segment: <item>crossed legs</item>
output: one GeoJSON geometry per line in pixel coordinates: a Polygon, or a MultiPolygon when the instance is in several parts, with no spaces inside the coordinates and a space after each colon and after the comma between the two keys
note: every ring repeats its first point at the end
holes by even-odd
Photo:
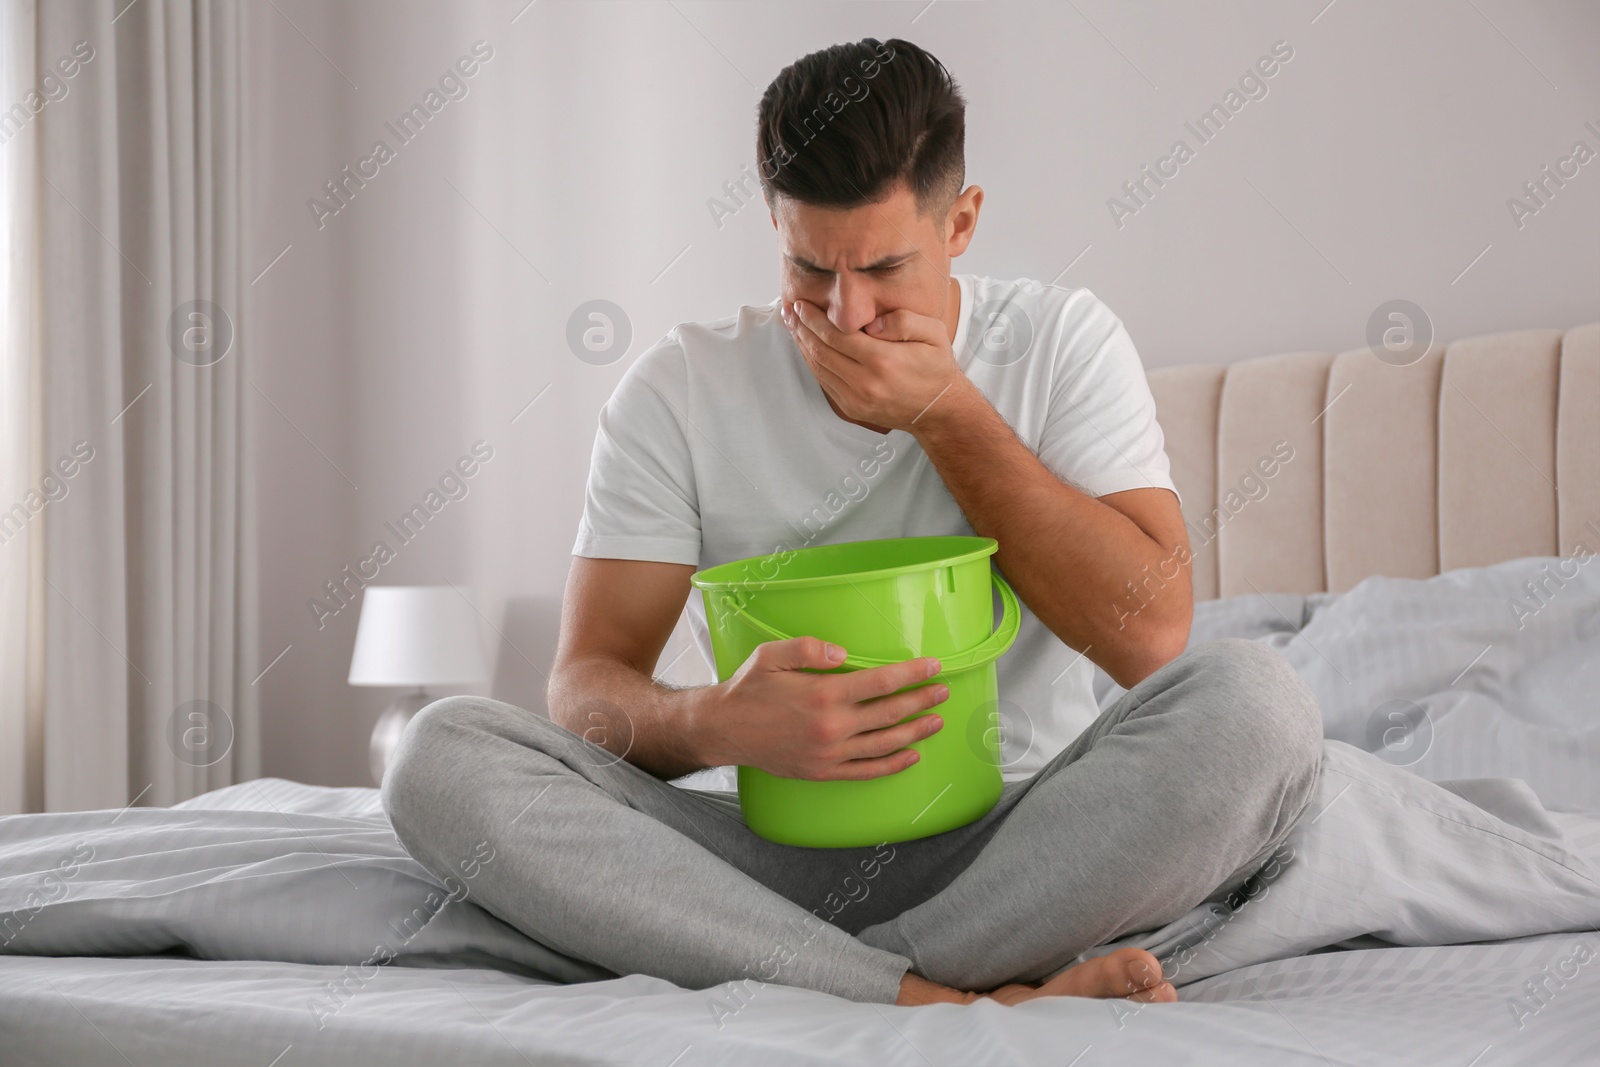
{"type": "Polygon", "coordinates": [[[1320,764],[1321,724],[1314,696],[1280,656],[1250,642],[1227,640],[1192,649],[1133,688],[1033,778],[1009,786],[993,812],[967,827],[921,840],[860,849],[809,849],[773,844],[748,831],[730,794],[680,789],[529,712],[482,697],[450,697],[430,705],[412,722],[383,782],[383,801],[400,840],[418,861],[442,879],[478,858],[471,899],[544,945],[617,974],[647,973],[693,989],[748,979],[806,987],[857,1000],[893,1003],[908,982],[968,992],[1044,982],[1036,992],[1107,996],[1157,986],[1160,975],[1138,977],[1154,960],[1135,950],[1063,972],[1080,953],[1125,934],[1158,926],[1244,883],[1285,837],[1313,794],[1320,764]]]}

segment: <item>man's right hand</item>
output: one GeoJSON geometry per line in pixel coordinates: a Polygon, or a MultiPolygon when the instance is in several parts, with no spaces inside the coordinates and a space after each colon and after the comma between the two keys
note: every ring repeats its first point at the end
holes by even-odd
{"type": "Polygon", "coordinates": [[[702,690],[694,721],[695,749],[706,765],[750,765],[781,777],[814,780],[865,780],[896,773],[913,765],[920,756],[906,746],[930,736],[944,726],[939,715],[920,715],[948,698],[946,684],[924,684],[940,670],[936,659],[922,658],[841,674],[813,674],[839,667],[846,650],[808,636],[761,644],[729,680],[702,690]]]}

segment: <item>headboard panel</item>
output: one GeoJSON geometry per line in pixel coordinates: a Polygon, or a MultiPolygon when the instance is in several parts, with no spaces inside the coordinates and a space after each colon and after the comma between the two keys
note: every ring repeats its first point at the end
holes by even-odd
{"type": "Polygon", "coordinates": [[[1343,590],[1374,574],[1421,579],[1439,573],[1438,526],[1438,398],[1444,347],[1435,345],[1416,363],[1401,368],[1377,360],[1368,348],[1342,353],[1334,359],[1328,384],[1329,407],[1323,419],[1326,455],[1324,476],[1327,540],[1326,576],[1328,589],[1343,590]]]}
{"type": "Polygon", "coordinates": [[[1219,593],[1224,596],[1324,586],[1323,442],[1321,420],[1331,356],[1303,353],[1253,359],[1231,366],[1224,378],[1217,441],[1219,488],[1219,593]],[[1276,451],[1286,456],[1269,479],[1263,472],[1272,470],[1276,451]]]}
{"type": "Polygon", "coordinates": [[[1375,574],[1412,578],[1529,555],[1572,555],[1579,541],[1600,550],[1600,329],[1600,322],[1566,331],[1530,330],[1455,341],[1402,368],[1380,361],[1366,348],[1334,355],[1302,353],[1247,360],[1223,366],[1182,366],[1151,371],[1149,378],[1189,528],[1196,599],[1264,592],[1342,591],[1375,574]],[[1282,441],[1294,450],[1286,461],[1282,441]]]}
{"type": "Polygon", "coordinates": [[[1570,330],[1563,339],[1557,427],[1556,470],[1559,487],[1558,528],[1564,555],[1581,539],[1592,549],[1600,550],[1600,322],[1570,330]]]}
{"type": "Polygon", "coordinates": [[[1531,330],[1456,342],[1448,349],[1439,394],[1439,547],[1441,570],[1483,565],[1524,556],[1554,554],[1557,537],[1557,493],[1554,464],[1561,334],[1557,331],[1531,330]]]}

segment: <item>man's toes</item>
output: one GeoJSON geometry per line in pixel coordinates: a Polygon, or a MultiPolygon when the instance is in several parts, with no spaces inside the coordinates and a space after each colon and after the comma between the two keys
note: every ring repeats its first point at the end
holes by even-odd
{"type": "Polygon", "coordinates": [[[1110,995],[1121,996],[1134,996],[1166,985],[1159,961],[1146,950],[1131,947],[1118,950],[1105,958],[1109,979],[1117,985],[1119,991],[1110,995]]]}
{"type": "Polygon", "coordinates": [[[1147,1003],[1165,1003],[1176,1002],[1178,997],[1174,987],[1168,982],[1162,982],[1155,986],[1144,989],[1131,995],[1127,999],[1147,1003]]]}
{"type": "Polygon", "coordinates": [[[1106,956],[1092,959],[1071,968],[1039,988],[1044,995],[1066,995],[1105,998],[1120,998],[1148,994],[1139,998],[1153,1001],[1176,1000],[1175,991],[1169,997],[1161,993],[1161,986],[1172,987],[1163,980],[1160,964],[1150,952],[1135,948],[1123,948],[1106,956]]]}

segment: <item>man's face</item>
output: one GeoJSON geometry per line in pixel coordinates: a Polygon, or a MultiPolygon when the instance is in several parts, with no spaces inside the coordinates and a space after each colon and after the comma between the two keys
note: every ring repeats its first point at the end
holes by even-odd
{"type": "Polygon", "coordinates": [[[946,321],[955,314],[950,305],[950,260],[964,251],[971,240],[983,194],[977,186],[968,187],[945,212],[934,208],[920,214],[914,194],[902,183],[885,201],[849,209],[818,207],[779,196],[771,211],[782,254],[780,294],[785,303],[801,298],[822,308],[838,329],[858,331],[880,315],[899,308],[946,321]]]}

